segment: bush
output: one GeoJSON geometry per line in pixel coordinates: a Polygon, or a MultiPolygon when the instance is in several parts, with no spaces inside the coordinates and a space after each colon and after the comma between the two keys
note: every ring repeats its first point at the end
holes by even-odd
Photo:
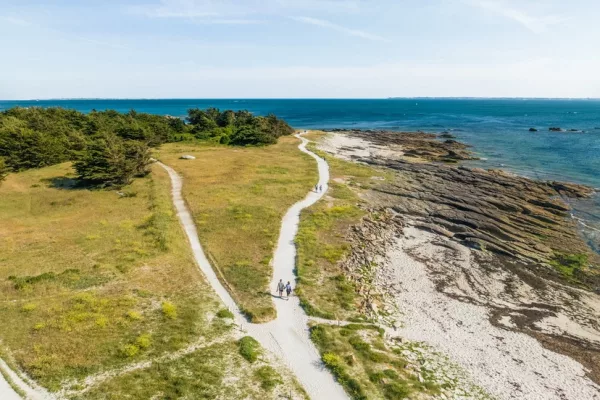
{"type": "Polygon", "coordinates": [[[128,311],[126,315],[130,320],[135,321],[139,320],[143,317],[142,316],[139,312],[135,311],[128,311]]]}
{"type": "Polygon", "coordinates": [[[234,317],[234,315],[230,310],[226,309],[222,309],[218,311],[216,315],[217,317],[225,319],[226,318],[233,319],[234,317]]]}
{"type": "Polygon", "coordinates": [[[34,311],[37,307],[37,305],[32,303],[28,303],[24,305],[23,305],[21,309],[24,312],[29,312],[34,311]]]}
{"type": "Polygon", "coordinates": [[[136,343],[139,348],[144,349],[148,349],[151,345],[151,336],[148,334],[142,334],[136,339],[136,343]]]}
{"type": "Polygon", "coordinates": [[[278,385],[283,383],[281,376],[270,366],[264,366],[257,369],[254,373],[255,377],[261,382],[261,386],[264,390],[269,391],[278,385]]]}
{"type": "Polygon", "coordinates": [[[256,361],[260,355],[261,351],[260,344],[253,338],[249,336],[245,336],[238,341],[239,351],[240,355],[248,361],[252,363],[256,361]]]}
{"type": "Polygon", "coordinates": [[[176,319],[177,317],[177,310],[176,306],[172,303],[168,302],[163,302],[162,305],[162,312],[164,316],[170,319],[176,319]]]}
{"type": "Polygon", "coordinates": [[[121,350],[122,355],[126,357],[132,357],[136,356],[139,352],[139,347],[135,345],[131,344],[127,344],[122,347],[121,350]]]}

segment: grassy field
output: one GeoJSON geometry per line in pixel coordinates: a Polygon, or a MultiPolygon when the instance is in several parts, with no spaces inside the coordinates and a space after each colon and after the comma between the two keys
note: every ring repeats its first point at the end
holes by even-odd
{"type": "Polygon", "coordinates": [[[254,148],[210,147],[187,142],[164,145],[157,155],[161,161],[177,170],[184,178],[183,192],[196,223],[201,242],[212,264],[218,271],[235,299],[253,322],[263,322],[275,318],[275,311],[270,294],[275,289],[268,287],[272,272],[270,262],[279,233],[282,217],[289,207],[304,197],[317,181],[316,164],[313,159],[298,150],[299,140],[293,137],[280,138],[278,145],[254,148]],[[179,160],[184,153],[195,156],[196,160],[179,160]]]}
{"type": "MultiPolygon", "coordinates": [[[[14,367],[21,369],[51,391],[66,389],[77,390],[85,376],[157,358],[185,348],[199,341],[225,340],[216,352],[207,349],[107,381],[102,387],[109,388],[114,398],[149,398],[154,395],[184,393],[196,386],[189,382],[202,380],[205,393],[220,392],[222,380],[232,376],[248,376],[244,384],[254,388],[255,398],[267,396],[273,389],[262,389],[260,377],[240,363],[228,365],[230,357],[241,358],[237,353],[236,336],[224,318],[217,318],[221,305],[195,265],[186,239],[171,207],[169,178],[162,168],[154,165],[152,175],[137,180],[120,191],[90,190],[75,187],[71,165],[67,163],[10,175],[0,187],[0,333],[2,357],[14,367]],[[228,367],[205,381],[206,360],[228,367]],[[143,392],[134,391],[136,382],[142,382],[143,392]],[[176,374],[171,371],[185,371],[186,379],[176,374]]],[[[90,398],[108,398],[98,391],[90,398]]]]}
{"type": "MultiPolygon", "coordinates": [[[[295,292],[300,298],[302,306],[309,315],[330,319],[349,320],[361,318],[359,303],[354,285],[346,279],[338,263],[350,249],[345,237],[346,233],[351,226],[358,223],[366,213],[361,207],[361,197],[365,192],[383,180],[391,178],[390,173],[365,166],[344,161],[317,150],[315,144],[310,144],[309,148],[328,161],[331,176],[330,187],[324,199],[302,212],[299,230],[296,241],[297,247],[297,262],[298,284],[295,292]]],[[[324,133],[312,132],[306,137],[312,140],[318,140],[324,133]]]]}

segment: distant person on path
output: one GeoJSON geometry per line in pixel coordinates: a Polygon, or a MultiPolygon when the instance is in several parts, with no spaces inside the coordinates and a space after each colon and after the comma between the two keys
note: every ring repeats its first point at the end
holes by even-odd
{"type": "Polygon", "coordinates": [[[292,291],[292,288],[290,283],[288,280],[286,287],[285,286],[287,297],[289,298],[290,295],[292,291]]]}
{"type": "Polygon", "coordinates": [[[318,193],[318,191],[319,187],[317,183],[315,186],[315,192],[318,193]]]}
{"type": "Polygon", "coordinates": [[[322,192],[323,188],[322,185],[319,185],[319,192],[322,192]]]}
{"type": "Polygon", "coordinates": [[[279,293],[279,297],[282,298],[283,296],[283,292],[285,288],[285,284],[283,282],[281,278],[277,286],[277,290],[279,293]]]}

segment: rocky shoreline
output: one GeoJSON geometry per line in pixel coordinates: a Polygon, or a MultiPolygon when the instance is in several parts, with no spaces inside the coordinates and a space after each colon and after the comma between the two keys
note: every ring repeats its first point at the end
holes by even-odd
{"type": "MultiPolygon", "coordinates": [[[[405,314],[412,304],[418,310],[431,299],[412,300],[405,295],[415,287],[405,280],[406,263],[395,263],[406,256],[418,264],[413,273],[423,270],[423,276],[435,291],[436,302],[460,311],[472,306],[476,315],[484,316],[488,338],[501,337],[515,342],[500,344],[488,356],[505,365],[509,374],[518,370],[524,378],[499,398],[581,398],[597,391],[600,380],[600,296],[594,292],[600,285],[600,256],[592,251],[579,235],[564,198],[587,198],[595,192],[589,187],[569,183],[536,181],[495,170],[470,169],[452,164],[474,158],[468,147],[453,140],[440,140],[433,134],[376,131],[336,130],[320,143],[319,148],[342,158],[395,171],[394,181],[376,185],[363,194],[369,209],[369,217],[347,234],[354,251],[341,263],[345,272],[355,282],[363,299],[363,308],[370,317],[383,318],[392,326],[410,324],[411,318],[426,326],[429,322],[405,314]],[[573,387],[560,388],[571,384],[537,368],[558,353],[568,358],[552,367],[565,376],[585,374],[590,380],[583,392],[573,387]],[[532,347],[531,340],[537,345],[535,352],[526,356],[517,354],[507,358],[497,350],[522,352],[532,347]],[[510,359],[528,364],[522,357],[537,358],[540,365],[530,365],[524,370],[510,359]],[[504,335],[497,332],[511,332],[518,336],[504,335]],[[543,394],[545,386],[553,389],[543,394]]],[[[491,381],[468,361],[467,369],[480,378],[476,380],[496,394],[509,381],[491,381]]],[[[477,346],[457,351],[455,361],[462,363],[472,355],[469,351],[488,351],[477,346]]],[[[399,330],[410,337],[415,332],[406,328],[399,330]]],[[[466,346],[457,339],[456,346],[466,346]]]]}

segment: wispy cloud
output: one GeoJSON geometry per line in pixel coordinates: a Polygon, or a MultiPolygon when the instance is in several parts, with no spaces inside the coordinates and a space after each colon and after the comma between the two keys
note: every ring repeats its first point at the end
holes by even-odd
{"type": "Polygon", "coordinates": [[[539,34],[544,32],[551,26],[564,21],[564,19],[560,17],[551,15],[539,16],[533,15],[527,12],[509,5],[505,2],[493,0],[466,0],[467,4],[474,6],[509,19],[521,25],[532,32],[539,34]]]}
{"type": "Polygon", "coordinates": [[[193,20],[194,22],[208,24],[254,24],[263,22],[257,19],[246,18],[246,14],[237,10],[224,2],[216,3],[212,1],[202,0],[162,0],[157,4],[150,4],[132,7],[130,8],[130,12],[152,18],[180,18],[193,20]]]}
{"type": "Polygon", "coordinates": [[[358,37],[374,41],[389,42],[389,40],[381,36],[360,30],[345,27],[331,22],[326,20],[308,17],[300,16],[290,17],[294,20],[302,23],[326,28],[334,30],[350,36],[358,37]]]}
{"type": "Polygon", "coordinates": [[[193,20],[200,23],[243,24],[253,24],[263,22],[268,17],[289,15],[304,12],[308,13],[331,14],[349,13],[354,14],[360,12],[360,0],[230,0],[159,0],[159,1],[128,7],[129,12],[151,18],[179,18],[193,20]]]}
{"type": "Polygon", "coordinates": [[[10,16],[0,16],[0,21],[14,25],[21,26],[30,26],[31,24],[30,22],[24,19],[16,17],[10,16]]]}

